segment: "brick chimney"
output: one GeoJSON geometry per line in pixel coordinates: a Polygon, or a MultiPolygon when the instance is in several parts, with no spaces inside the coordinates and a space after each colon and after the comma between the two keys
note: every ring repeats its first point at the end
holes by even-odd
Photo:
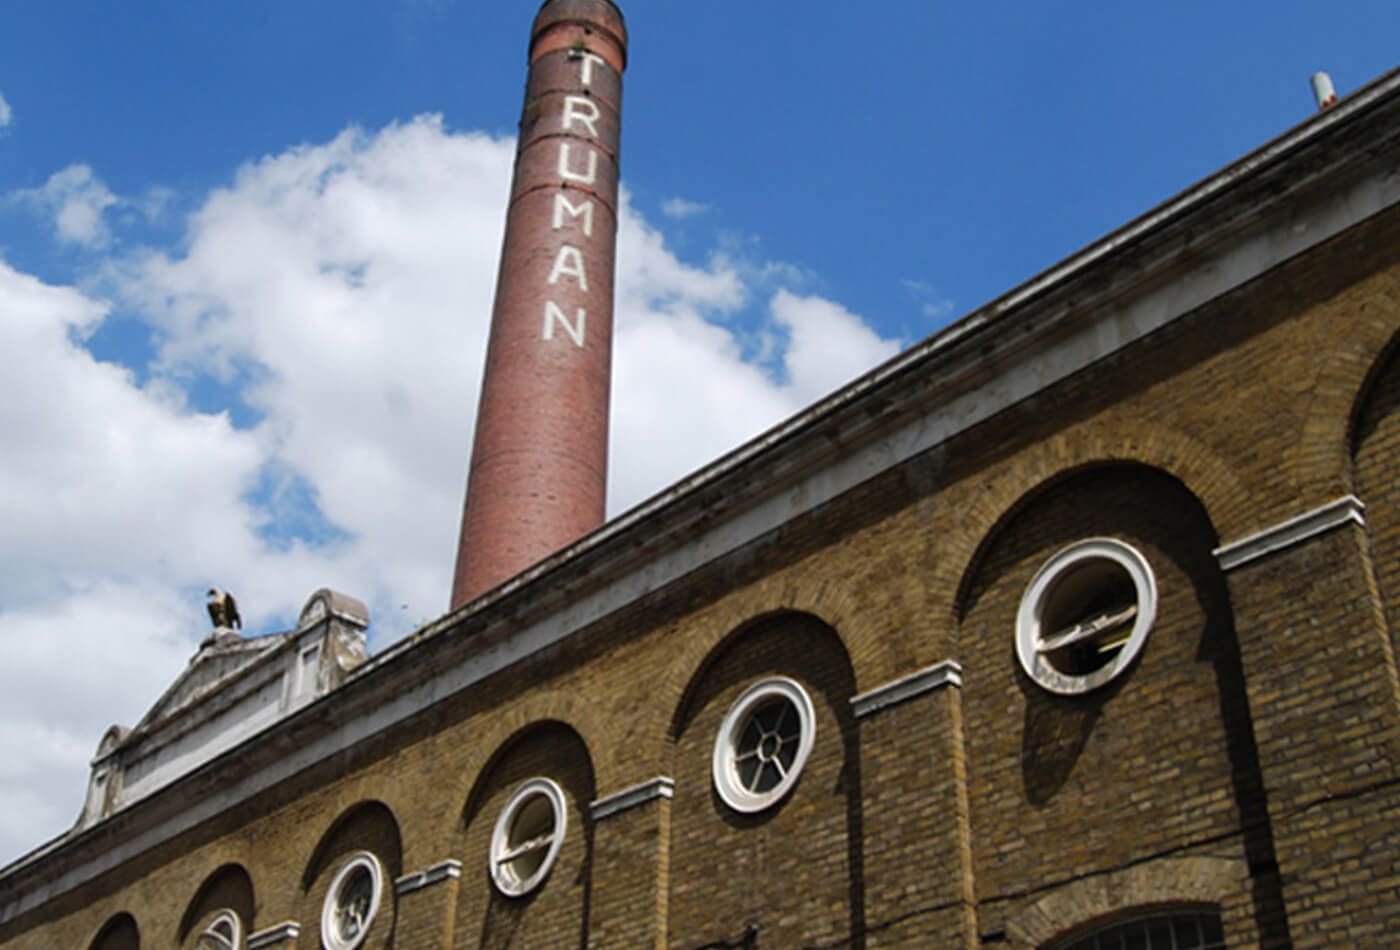
{"type": "Polygon", "coordinates": [[[626,31],[621,11],[609,0],[546,0],[535,19],[530,43],[528,77],[450,605],[455,609],[603,524],[605,513],[606,478],[622,72],[626,63],[626,31]]]}

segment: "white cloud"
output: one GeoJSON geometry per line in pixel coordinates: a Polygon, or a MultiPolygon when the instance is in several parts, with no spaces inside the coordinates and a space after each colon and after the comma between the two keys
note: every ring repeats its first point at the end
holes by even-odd
{"type": "Polygon", "coordinates": [[[0,129],[4,129],[13,123],[13,112],[11,107],[2,94],[0,94],[0,129]]]}
{"type": "Polygon", "coordinates": [[[16,191],[13,197],[36,207],[52,216],[55,234],[61,241],[96,248],[104,247],[110,239],[110,233],[103,219],[104,211],[122,203],[93,172],[86,164],[74,164],[54,173],[41,188],[16,191]]]}
{"type": "MultiPolygon", "coordinates": [[[[52,287],[0,265],[0,349],[25,356],[10,362],[15,399],[1,403],[0,536],[0,747],[0,797],[16,804],[0,827],[0,860],[65,829],[82,805],[88,755],[113,721],[131,725],[168,684],[204,633],[201,591],[212,583],[236,592],[250,632],[268,631],[321,585],[338,588],[370,602],[378,647],[445,610],[514,146],[485,135],[447,133],[433,117],[369,133],[354,131],[251,163],[199,205],[177,247],[109,258],[106,284],[118,305],[156,328],[159,354],[144,385],[126,368],[96,361],[79,342],[105,319],[108,306],[70,288],[52,287]],[[226,414],[194,412],[187,403],[207,378],[234,388],[259,420],[240,430],[226,414]],[[292,486],[290,511],[305,519],[308,497],[334,531],[328,545],[281,533],[271,519],[290,510],[285,496],[267,485],[292,486]],[[36,696],[71,696],[58,709],[36,696]]],[[[786,269],[718,253],[702,266],[680,261],[623,197],[619,243],[610,510],[619,512],[891,354],[895,348],[840,305],[781,286],[786,269]],[[772,341],[772,350],[755,352],[755,337],[772,341]]]]}
{"type": "Polygon", "coordinates": [[[924,280],[907,279],[901,282],[905,290],[919,305],[921,315],[931,321],[942,323],[953,313],[953,301],[939,294],[932,284],[924,280]]]}
{"type": "Polygon", "coordinates": [[[673,197],[663,202],[661,208],[663,215],[673,219],[683,219],[708,213],[711,209],[710,205],[678,197],[673,197]]]}

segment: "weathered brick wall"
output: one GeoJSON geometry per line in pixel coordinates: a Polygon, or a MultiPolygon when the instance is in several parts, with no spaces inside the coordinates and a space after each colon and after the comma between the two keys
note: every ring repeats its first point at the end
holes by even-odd
{"type": "Polygon", "coordinates": [[[867,947],[975,947],[979,943],[976,925],[966,789],[965,748],[960,691],[951,684],[864,716],[859,725],[863,796],[860,811],[864,881],[863,938],[867,947]]]}
{"type": "Polygon", "coordinates": [[[252,883],[245,869],[237,865],[227,865],[221,868],[202,884],[181,920],[178,938],[180,947],[194,948],[202,932],[222,910],[231,910],[237,915],[244,935],[248,935],[250,922],[255,919],[255,903],[252,883]]]}
{"type": "Polygon", "coordinates": [[[1347,945],[1376,925],[1390,933],[1400,924],[1400,905],[1394,885],[1400,877],[1400,853],[1392,834],[1400,809],[1396,782],[1400,760],[1400,707],[1397,702],[1394,660],[1373,587],[1362,529],[1350,524],[1230,572],[1231,598],[1238,612],[1241,647],[1294,946],[1327,947],[1347,945]]]}
{"type": "Polygon", "coordinates": [[[1400,629],[1400,340],[1377,370],[1357,415],[1354,439],[1356,492],[1365,504],[1372,559],[1393,642],[1400,629]]]}
{"type": "MultiPolygon", "coordinates": [[[[1267,824],[1228,599],[1214,555],[1215,534],[1199,504],[1178,481],[1138,466],[1112,466],[1082,472],[1042,488],[994,537],[970,578],[961,629],[973,851],[979,902],[986,907],[984,928],[1024,900],[1111,869],[1178,855],[1209,842],[1213,853],[1246,857],[1245,825],[1267,824]],[[1074,542],[1100,535],[1127,542],[1146,557],[1156,578],[1159,598],[1156,621],[1136,662],[1112,684],[1086,696],[1060,697],[1040,688],[1022,671],[1013,651],[1017,607],[1034,574],[1054,553],[1074,542]]],[[[1277,883],[1260,893],[1259,915],[1278,913],[1277,883]]],[[[1260,860],[1270,860],[1266,835],[1260,860]]]]}
{"type": "Polygon", "coordinates": [[[568,947],[583,943],[591,891],[591,869],[588,856],[594,831],[587,807],[594,797],[593,769],[586,749],[576,733],[558,723],[538,725],[510,742],[484,775],[468,801],[464,816],[466,827],[463,874],[456,917],[456,947],[568,947]],[[524,897],[504,897],[491,882],[488,865],[491,836],[498,817],[518,787],[536,776],[554,780],[564,791],[567,808],[567,833],[555,863],[544,884],[524,897]]]}
{"type": "Polygon", "coordinates": [[[854,690],[849,663],[839,642],[823,625],[801,617],[780,617],[739,632],[700,675],[680,714],[675,745],[676,794],[671,819],[670,945],[678,948],[742,940],[747,932],[762,946],[846,945],[858,930],[864,883],[860,868],[858,817],[862,781],[849,702],[854,690]],[[735,812],[717,797],[710,778],[712,750],[724,716],[744,689],[766,677],[787,676],[804,685],[815,707],[816,735],[811,755],[795,787],[780,804],[751,816],[735,812]]]}
{"type": "Polygon", "coordinates": [[[141,946],[139,929],[134,920],[126,913],[115,918],[104,926],[92,943],[92,950],[137,950],[141,946]]]}
{"type": "MultiPolygon", "coordinates": [[[[253,931],[296,920],[300,947],[316,947],[322,892],[345,849],[380,847],[390,877],[459,859],[463,878],[386,901],[375,945],[473,946],[506,932],[582,943],[586,921],[598,946],[735,941],[757,925],[761,943],[948,946],[980,937],[1026,947],[1125,907],[1168,901],[1219,903],[1233,943],[1331,946],[1396,925],[1393,783],[1397,740],[1393,654],[1375,589],[1395,598],[1394,369],[1378,377],[1354,440],[1348,427],[1365,384],[1400,325],[1400,213],[1392,212],[1265,276],[1156,335],[669,588],[320,765],[0,928],[6,948],[89,947],[105,921],[133,912],[145,946],[173,946],[204,882],[229,863],[246,869],[254,891],[253,931]],[[1012,652],[1014,610],[1030,574],[1057,545],[1093,532],[1133,537],[1157,569],[1164,607],[1144,654],[1120,684],[1073,702],[1040,695],[1024,681],[1012,652]],[[714,801],[708,772],[715,727],[739,689],[769,671],[806,682],[818,707],[819,748],[787,803],[740,828],[714,801]],[[568,791],[571,829],[561,863],[533,901],[498,909],[485,877],[489,828],[511,788],[533,773],[555,777],[568,791]],[[1239,539],[1354,490],[1368,502],[1368,528],[1339,530],[1230,573],[1225,595],[1210,545],[1239,539]],[[949,658],[964,664],[962,692],[931,694],[854,723],[849,698],[949,658]],[[656,800],[590,826],[587,802],[659,776],[675,778],[675,801],[656,800]],[[398,841],[333,832],[338,817],[376,800],[392,818],[398,841]],[[533,723],[566,723],[550,743],[513,745],[533,723]],[[795,629],[745,625],[784,611],[812,614],[795,629]]],[[[125,815],[91,832],[92,854],[119,843],[125,815]]],[[[435,663],[431,643],[402,661],[435,663]]]]}
{"type": "Polygon", "coordinates": [[[381,884],[381,904],[362,946],[370,950],[395,946],[394,935],[396,921],[393,882],[402,872],[400,834],[397,822],[387,807],[376,801],[357,806],[338,820],[316,848],[301,877],[301,899],[296,917],[302,923],[302,940],[306,946],[321,947],[321,914],[334,877],[356,852],[368,852],[376,856],[382,865],[384,878],[381,884]]]}

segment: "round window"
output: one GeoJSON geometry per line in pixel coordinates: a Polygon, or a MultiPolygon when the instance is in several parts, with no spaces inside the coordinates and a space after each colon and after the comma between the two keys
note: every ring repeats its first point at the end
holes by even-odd
{"type": "Polygon", "coordinates": [[[381,865],[376,857],[368,852],[358,852],[337,873],[331,884],[323,909],[321,924],[322,943],[326,950],[353,950],[362,944],[380,907],[383,876],[381,865]]]}
{"type": "Polygon", "coordinates": [[[795,783],[810,753],[815,737],[815,718],[812,703],[805,690],[796,682],[787,678],[776,678],[755,684],[743,693],[728,711],[715,742],[712,765],[714,783],[721,798],[732,808],[740,812],[753,813],[768,808],[783,798],[795,783]]]}
{"type": "Polygon", "coordinates": [[[1136,549],[1110,537],[1080,541],[1058,552],[1037,572],[1023,596],[1017,618],[1016,650],[1025,673],[1046,689],[1065,696],[1085,693],[1104,685],[1124,671],[1141,650],[1155,618],[1157,595],[1155,580],[1148,562],[1136,549]]]}
{"type": "Polygon", "coordinates": [[[544,778],[536,778],[527,782],[516,791],[502,811],[496,823],[491,843],[490,872],[495,885],[506,897],[522,896],[537,887],[548,874],[557,857],[566,833],[567,815],[563,792],[554,781],[544,778]]]}
{"type": "Polygon", "coordinates": [[[238,950],[241,946],[241,923],[237,915],[232,910],[221,910],[201,933],[195,945],[196,950],[238,950]]]}

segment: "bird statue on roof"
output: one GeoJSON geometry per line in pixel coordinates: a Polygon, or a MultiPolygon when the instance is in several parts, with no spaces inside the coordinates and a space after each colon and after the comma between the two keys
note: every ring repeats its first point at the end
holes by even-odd
{"type": "Polygon", "coordinates": [[[207,607],[210,618],[216,629],[241,629],[242,625],[236,602],[231,593],[215,588],[209,588],[207,596],[207,607]]]}

